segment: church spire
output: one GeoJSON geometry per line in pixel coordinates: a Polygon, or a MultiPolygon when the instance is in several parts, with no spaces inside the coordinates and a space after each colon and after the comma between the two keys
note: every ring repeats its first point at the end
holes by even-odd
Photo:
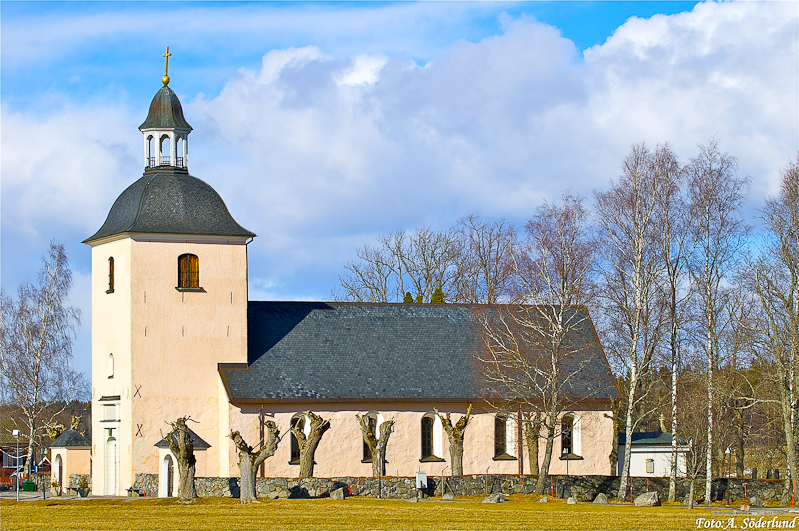
{"type": "Polygon", "coordinates": [[[170,81],[168,74],[168,62],[171,54],[167,45],[166,53],[162,54],[165,60],[165,71],[162,80],[164,86],[157,92],[151,103],[148,115],[145,121],[139,128],[144,135],[144,149],[145,169],[164,168],[187,170],[188,146],[187,138],[192,129],[184,117],[181,104],[177,96],[168,85],[170,81]]]}

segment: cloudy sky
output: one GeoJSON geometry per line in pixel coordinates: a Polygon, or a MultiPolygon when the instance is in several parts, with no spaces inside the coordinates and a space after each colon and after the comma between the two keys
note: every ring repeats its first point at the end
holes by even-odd
{"type": "Polygon", "coordinates": [[[775,190],[779,171],[799,150],[799,2],[632,2],[211,3],[4,2],[0,3],[2,136],[0,143],[2,287],[8,291],[34,276],[51,238],[66,243],[76,277],[71,301],[84,311],[75,348],[77,367],[88,372],[90,357],[89,248],[79,242],[99,229],[116,197],[142,174],[142,139],[137,129],[162,82],[164,46],[171,46],[170,77],[194,131],[190,138],[190,172],[217,189],[238,222],[259,235],[249,247],[250,299],[328,300],[346,261],[379,234],[426,225],[445,229],[467,214],[521,223],[544,200],[557,200],[565,189],[589,197],[619,173],[620,163],[633,142],[671,143],[684,163],[711,137],[739,160],[739,173],[752,177],[750,211],[775,190]]]}

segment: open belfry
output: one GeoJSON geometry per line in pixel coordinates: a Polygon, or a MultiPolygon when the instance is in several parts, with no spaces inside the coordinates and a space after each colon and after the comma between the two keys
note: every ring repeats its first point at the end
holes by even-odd
{"type": "MultiPolygon", "coordinates": [[[[178,98],[169,85],[167,47],[163,85],[155,94],[140,130],[144,138],[143,175],[118,196],[100,229],[86,240],[92,255],[92,494],[124,495],[140,474],[158,475],[158,495],[175,496],[176,461],[164,439],[175,419],[189,417],[194,443],[197,477],[238,477],[237,450],[229,435],[237,430],[251,446],[263,441],[265,422],[274,422],[284,436],[275,454],[260,467],[259,477],[298,477],[299,469],[298,443],[291,427],[309,430],[309,410],[330,423],[315,453],[313,475],[320,477],[371,477],[373,457],[356,415],[369,419],[364,425],[378,434],[384,421],[394,421],[386,452],[386,476],[412,476],[419,470],[434,476],[452,472],[448,436],[436,409],[458,418],[472,411],[463,439],[463,474],[509,474],[530,473],[519,423],[489,407],[475,367],[475,355],[483,345],[478,315],[489,315],[499,307],[479,305],[248,301],[247,247],[257,235],[238,224],[212,186],[189,174],[189,126],[178,98]]],[[[572,332],[586,353],[573,393],[585,395],[579,410],[563,417],[565,437],[558,438],[553,455],[571,455],[570,462],[553,458],[552,473],[591,474],[608,474],[608,460],[614,441],[609,401],[617,396],[606,358],[586,309],[583,324],[572,332]]]]}

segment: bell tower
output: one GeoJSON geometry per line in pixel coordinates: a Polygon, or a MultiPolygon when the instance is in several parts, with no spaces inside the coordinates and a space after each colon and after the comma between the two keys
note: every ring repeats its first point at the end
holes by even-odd
{"type": "Polygon", "coordinates": [[[165,54],[165,72],[162,80],[163,86],[152,100],[147,118],[139,127],[144,136],[144,169],[169,168],[188,171],[188,135],[193,130],[184,117],[181,104],[177,96],[168,85],[170,81],[168,74],[169,46],[165,54]]]}
{"type": "Polygon", "coordinates": [[[198,455],[197,475],[228,475],[230,460],[228,401],[217,369],[220,363],[247,363],[247,245],[256,235],[236,223],[219,194],[207,183],[189,174],[187,167],[189,125],[165,70],[163,85],[152,100],[146,120],[139,128],[145,139],[145,165],[143,175],[118,196],[101,228],[84,242],[92,247],[92,493],[119,495],[134,484],[138,473],[157,474],[161,466],[158,447],[168,422],[188,415],[194,422],[190,427],[207,445],[198,455]]]}

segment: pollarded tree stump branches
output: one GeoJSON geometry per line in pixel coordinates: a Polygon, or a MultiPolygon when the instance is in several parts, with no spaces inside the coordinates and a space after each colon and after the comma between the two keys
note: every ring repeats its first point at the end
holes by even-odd
{"type": "Polygon", "coordinates": [[[177,461],[179,473],[178,492],[179,494],[178,503],[193,503],[198,497],[194,481],[196,461],[191,433],[186,423],[191,420],[189,416],[178,418],[175,422],[169,423],[173,430],[167,435],[171,451],[177,461]]]}
{"type": "Polygon", "coordinates": [[[451,420],[451,416],[448,411],[444,417],[435,407],[434,411],[441,421],[444,429],[448,436],[450,447],[450,454],[452,465],[452,476],[463,475],[463,442],[466,428],[470,419],[472,405],[468,404],[467,411],[453,426],[451,420]]]}
{"type": "Polygon", "coordinates": [[[274,455],[281,439],[279,429],[273,421],[269,420],[264,423],[268,434],[265,444],[258,450],[247,444],[238,431],[231,431],[229,436],[239,451],[239,465],[241,479],[239,503],[245,504],[257,502],[256,477],[258,466],[268,458],[274,455]]]}
{"type": "Polygon", "coordinates": [[[300,454],[300,464],[299,477],[313,477],[314,455],[320,441],[325,432],[330,428],[330,422],[310,411],[306,411],[304,414],[310,422],[309,431],[307,437],[302,426],[292,426],[291,431],[298,443],[300,454]]]}
{"type": "Polygon", "coordinates": [[[369,423],[370,417],[367,415],[362,416],[356,414],[364,440],[368,447],[372,456],[372,477],[381,477],[385,476],[385,459],[388,442],[391,434],[393,432],[394,420],[385,421],[379,425],[379,438],[372,429],[369,423]]]}

